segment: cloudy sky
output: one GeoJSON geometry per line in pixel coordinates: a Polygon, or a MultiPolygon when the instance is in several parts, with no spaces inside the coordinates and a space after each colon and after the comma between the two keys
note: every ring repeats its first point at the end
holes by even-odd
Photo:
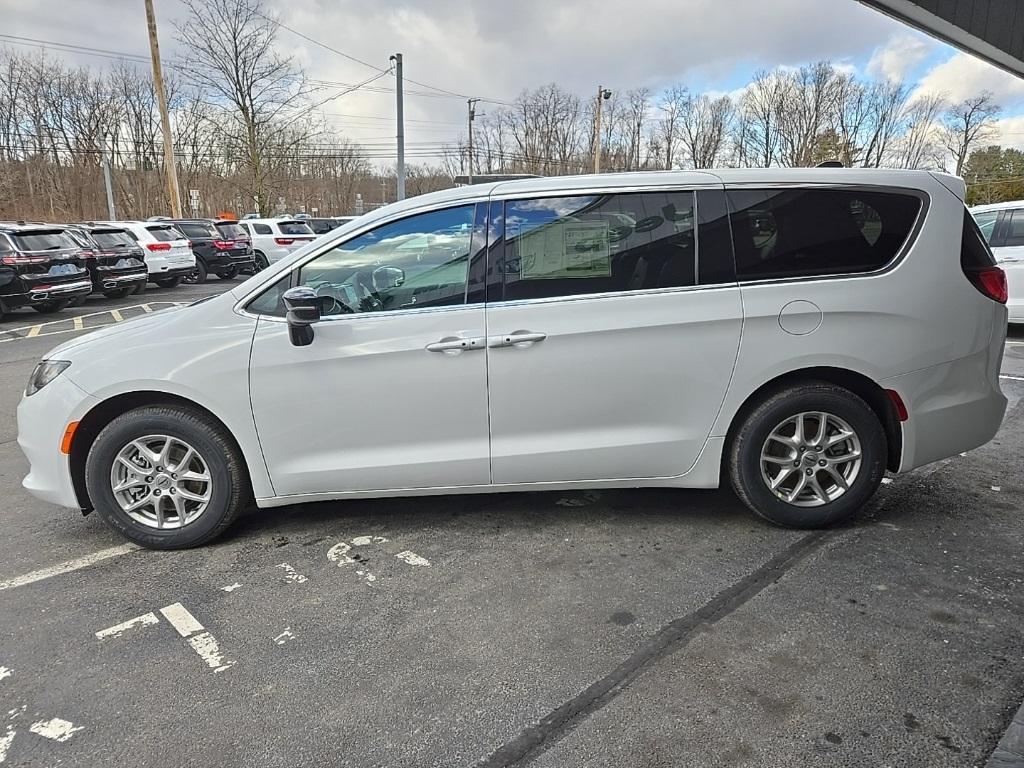
{"type": "MultiPolygon", "coordinates": [[[[404,0],[265,0],[286,27],[383,69],[393,51],[404,53],[406,77],[456,96],[407,82],[407,143],[424,148],[455,139],[464,129],[467,94],[496,102],[512,100],[519,91],[554,81],[580,94],[590,94],[600,84],[621,89],[645,85],[655,93],[676,82],[701,90],[728,92],[742,87],[756,70],[829,58],[865,77],[904,79],[915,87],[958,99],[987,88],[1003,106],[1002,141],[1024,147],[1024,82],[867,8],[853,0],[632,0],[614,3],[589,0],[404,0]]],[[[0,0],[4,23],[0,43],[29,50],[5,35],[142,55],[148,54],[143,0],[0,0]]],[[[360,90],[325,105],[330,121],[347,135],[370,146],[390,147],[393,135],[394,93],[387,90],[360,90]]],[[[334,83],[359,83],[375,71],[281,28],[277,44],[303,65],[309,77],[334,83]]],[[[176,39],[175,23],[185,16],[180,0],[155,0],[164,58],[187,56],[187,46],[176,39]]],[[[100,68],[111,63],[109,59],[51,48],[51,55],[100,68]]],[[[393,81],[385,77],[373,84],[388,89],[393,81]]]]}

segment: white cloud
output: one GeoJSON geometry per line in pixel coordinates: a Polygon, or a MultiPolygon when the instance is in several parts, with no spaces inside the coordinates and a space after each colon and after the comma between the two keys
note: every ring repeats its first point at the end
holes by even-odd
{"type": "Polygon", "coordinates": [[[995,125],[995,133],[983,143],[986,145],[993,144],[1024,150],[1024,115],[1019,115],[998,120],[995,125]]]}
{"type": "Polygon", "coordinates": [[[1024,81],[970,55],[963,53],[958,53],[933,68],[921,79],[915,92],[915,96],[926,93],[943,93],[952,102],[957,102],[985,91],[993,92],[995,100],[1005,109],[1015,107],[1024,97],[1024,81]]]}
{"type": "Polygon", "coordinates": [[[902,33],[892,36],[885,45],[875,49],[867,66],[867,72],[871,77],[897,82],[905,80],[907,76],[933,52],[938,44],[919,35],[902,33]]]}

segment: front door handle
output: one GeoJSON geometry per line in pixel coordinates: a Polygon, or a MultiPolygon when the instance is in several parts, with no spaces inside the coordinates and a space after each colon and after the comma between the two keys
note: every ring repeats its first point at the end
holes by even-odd
{"type": "Polygon", "coordinates": [[[456,354],[462,351],[466,351],[476,349],[483,349],[485,346],[485,337],[479,337],[463,338],[459,337],[445,337],[438,341],[427,344],[425,350],[433,352],[442,352],[450,354],[456,354]]]}
{"type": "Polygon", "coordinates": [[[546,334],[542,332],[533,332],[524,330],[521,330],[500,336],[491,336],[488,341],[488,346],[492,348],[515,346],[529,346],[536,342],[540,342],[547,338],[546,334]]]}

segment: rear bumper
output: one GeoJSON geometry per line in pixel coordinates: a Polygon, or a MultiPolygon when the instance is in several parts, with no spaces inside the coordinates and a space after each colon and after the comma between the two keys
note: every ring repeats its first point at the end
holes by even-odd
{"type": "Polygon", "coordinates": [[[98,269],[92,276],[95,291],[110,290],[146,282],[148,279],[148,273],[144,269],[131,272],[109,272],[98,269]]]}
{"type": "MultiPolygon", "coordinates": [[[[38,282],[19,293],[5,294],[0,297],[5,308],[11,309],[56,301],[73,299],[91,293],[93,289],[93,282],[87,275],[72,281],[57,283],[38,282]]],[[[8,290],[14,286],[7,286],[8,290]]]]}
{"type": "Polygon", "coordinates": [[[162,271],[158,272],[152,272],[148,273],[148,280],[151,281],[163,280],[178,277],[183,277],[190,274],[194,271],[195,266],[189,267],[182,267],[166,268],[162,271]]]}
{"type": "Polygon", "coordinates": [[[1008,402],[1000,391],[998,380],[998,360],[993,370],[990,351],[986,349],[964,358],[879,381],[882,388],[896,390],[907,406],[909,417],[902,425],[903,451],[898,471],[903,472],[979,447],[993,438],[1001,425],[1008,402]]]}
{"type": "Polygon", "coordinates": [[[252,265],[254,262],[254,255],[250,253],[214,252],[207,261],[207,269],[214,272],[227,270],[233,267],[239,269],[252,265]]]}

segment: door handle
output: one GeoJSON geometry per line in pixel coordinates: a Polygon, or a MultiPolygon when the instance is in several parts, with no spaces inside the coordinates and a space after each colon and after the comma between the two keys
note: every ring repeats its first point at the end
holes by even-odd
{"type": "Polygon", "coordinates": [[[425,350],[432,352],[441,352],[451,354],[456,354],[465,350],[482,349],[486,346],[484,337],[473,337],[469,338],[451,337],[445,337],[440,340],[426,345],[425,350]]]}
{"type": "Polygon", "coordinates": [[[491,336],[488,341],[488,346],[492,348],[508,347],[513,346],[528,346],[533,343],[542,341],[546,339],[547,335],[542,332],[534,332],[521,330],[500,336],[491,336]]]}

